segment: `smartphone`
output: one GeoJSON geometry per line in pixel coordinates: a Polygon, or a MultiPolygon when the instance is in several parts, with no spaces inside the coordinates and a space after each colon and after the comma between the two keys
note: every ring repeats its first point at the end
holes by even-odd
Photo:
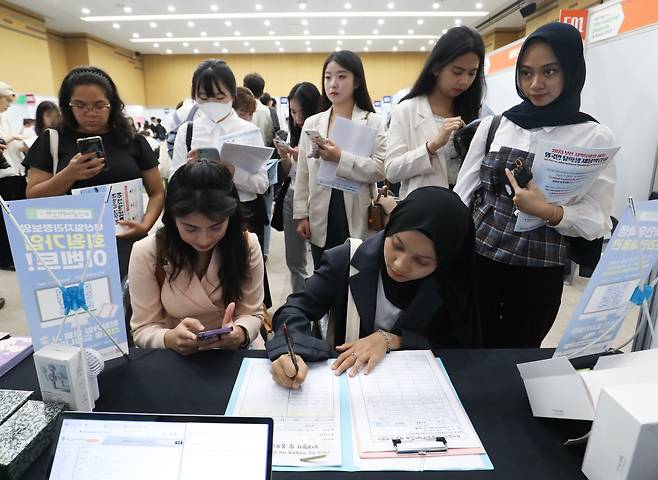
{"type": "Polygon", "coordinates": [[[310,140],[316,143],[322,144],[325,143],[325,139],[322,136],[318,131],[313,129],[308,129],[310,130],[305,130],[306,135],[308,136],[310,140]]]}
{"type": "Polygon", "coordinates": [[[197,151],[197,156],[198,160],[205,159],[210,162],[220,162],[220,156],[218,148],[198,148],[197,151]]]}
{"type": "Polygon", "coordinates": [[[200,332],[197,335],[197,340],[204,340],[215,339],[220,337],[225,334],[232,332],[233,327],[221,327],[223,328],[213,329],[209,330],[200,332]]]}
{"type": "Polygon", "coordinates": [[[277,138],[274,138],[273,142],[289,150],[292,150],[292,148],[288,142],[281,140],[277,138]]]}
{"type": "MultiPolygon", "coordinates": [[[[95,153],[97,158],[106,157],[102,139],[100,136],[95,136],[91,137],[79,138],[77,141],[78,148],[81,154],[95,153]]],[[[104,170],[108,169],[107,160],[104,163],[104,170]]]]}

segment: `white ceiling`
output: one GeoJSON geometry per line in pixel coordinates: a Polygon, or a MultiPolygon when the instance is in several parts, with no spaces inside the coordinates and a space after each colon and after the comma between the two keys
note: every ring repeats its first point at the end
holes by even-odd
{"type": "Polygon", "coordinates": [[[328,52],[338,48],[359,51],[427,51],[442,31],[459,23],[475,26],[515,1],[509,0],[354,0],[349,1],[311,0],[304,2],[297,0],[121,0],[117,3],[111,0],[12,0],[16,5],[45,16],[47,28],[64,33],[85,33],[143,54],[241,53],[328,52]],[[306,3],[306,9],[300,8],[300,3],[306,3]]]}

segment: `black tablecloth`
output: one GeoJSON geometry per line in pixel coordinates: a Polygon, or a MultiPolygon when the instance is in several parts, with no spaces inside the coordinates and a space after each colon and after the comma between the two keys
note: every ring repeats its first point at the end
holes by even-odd
{"type": "MultiPolygon", "coordinates": [[[[563,448],[562,441],[584,434],[591,422],[539,419],[532,416],[523,384],[516,367],[517,363],[548,358],[553,351],[542,349],[505,350],[448,350],[435,352],[442,360],[460,398],[494,465],[494,471],[450,472],[370,472],[347,473],[325,472],[304,473],[274,472],[274,479],[327,479],[342,478],[377,479],[450,479],[558,480],[586,479],[580,471],[583,448],[563,448]]],[[[130,360],[123,358],[110,361],[99,378],[101,396],[94,411],[210,414],[224,414],[243,356],[264,357],[264,352],[224,351],[210,351],[183,358],[170,350],[132,350],[130,360]]],[[[28,358],[0,379],[0,388],[39,390],[32,358],[28,358]]],[[[25,479],[44,479],[48,454],[41,457],[24,476],[25,479]]]]}

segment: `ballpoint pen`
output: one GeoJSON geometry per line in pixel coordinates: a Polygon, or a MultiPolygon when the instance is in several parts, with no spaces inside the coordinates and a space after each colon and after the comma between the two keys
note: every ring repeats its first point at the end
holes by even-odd
{"type": "Polygon", "coordinates": [[[293,349],[293,345],[292,338],[288,330],[287,324],[283,324],[283,330],[287,345],[288,352],[292,360],[293,365],[295,369],[295,375],[299,374],[299,369],[295,354],[293,349]]]}

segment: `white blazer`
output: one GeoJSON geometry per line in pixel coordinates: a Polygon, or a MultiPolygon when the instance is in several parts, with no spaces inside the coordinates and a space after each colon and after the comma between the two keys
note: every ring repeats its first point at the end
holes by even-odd
{"type": "Polygon", "coordinates": [[[435,154],[430,156],[426,147],[426,142],[432,139],[437,133],[437,123],[426,96],[420,96],[401,102],[394,108],[388,132],[388,146],[385,158],[385,168],[386,178],[393,183],[401,182],[399,197],[403,199],[414,190],[424,186],[435,186],[448,187],[448,151],[447,145],[440,148],[435,154]]]}
{"type": "MultiPolygon", "coordinates": [[[[350,237],[365,239],[368,235],[367,211],[371,201],[371,192],[375,192],[373,184],[385,178],[383,161],[386,150],[386,132],[384,119],[373,113],[364,111],[355,105],[353,111],[351,120],[368,126],[377,130],[374,149],[371,157],[358,156],[342,150],[337,170],[338,176],[364,183],[358,194],[344,193],[344,201],[350,237]]],[[[311,242],[318,247],[324,247],[326,241],[328,212],[332,189],[318,184],[317,175],[321,159],[306,156],[313,149],[304,131],[311,129],[317,130],[324,138],[330,137],[328,127],[332,108],[306,119],[300,137],[297,169],[295,181],[293,219],[309,218],[311,233],[311,242]]]]}

